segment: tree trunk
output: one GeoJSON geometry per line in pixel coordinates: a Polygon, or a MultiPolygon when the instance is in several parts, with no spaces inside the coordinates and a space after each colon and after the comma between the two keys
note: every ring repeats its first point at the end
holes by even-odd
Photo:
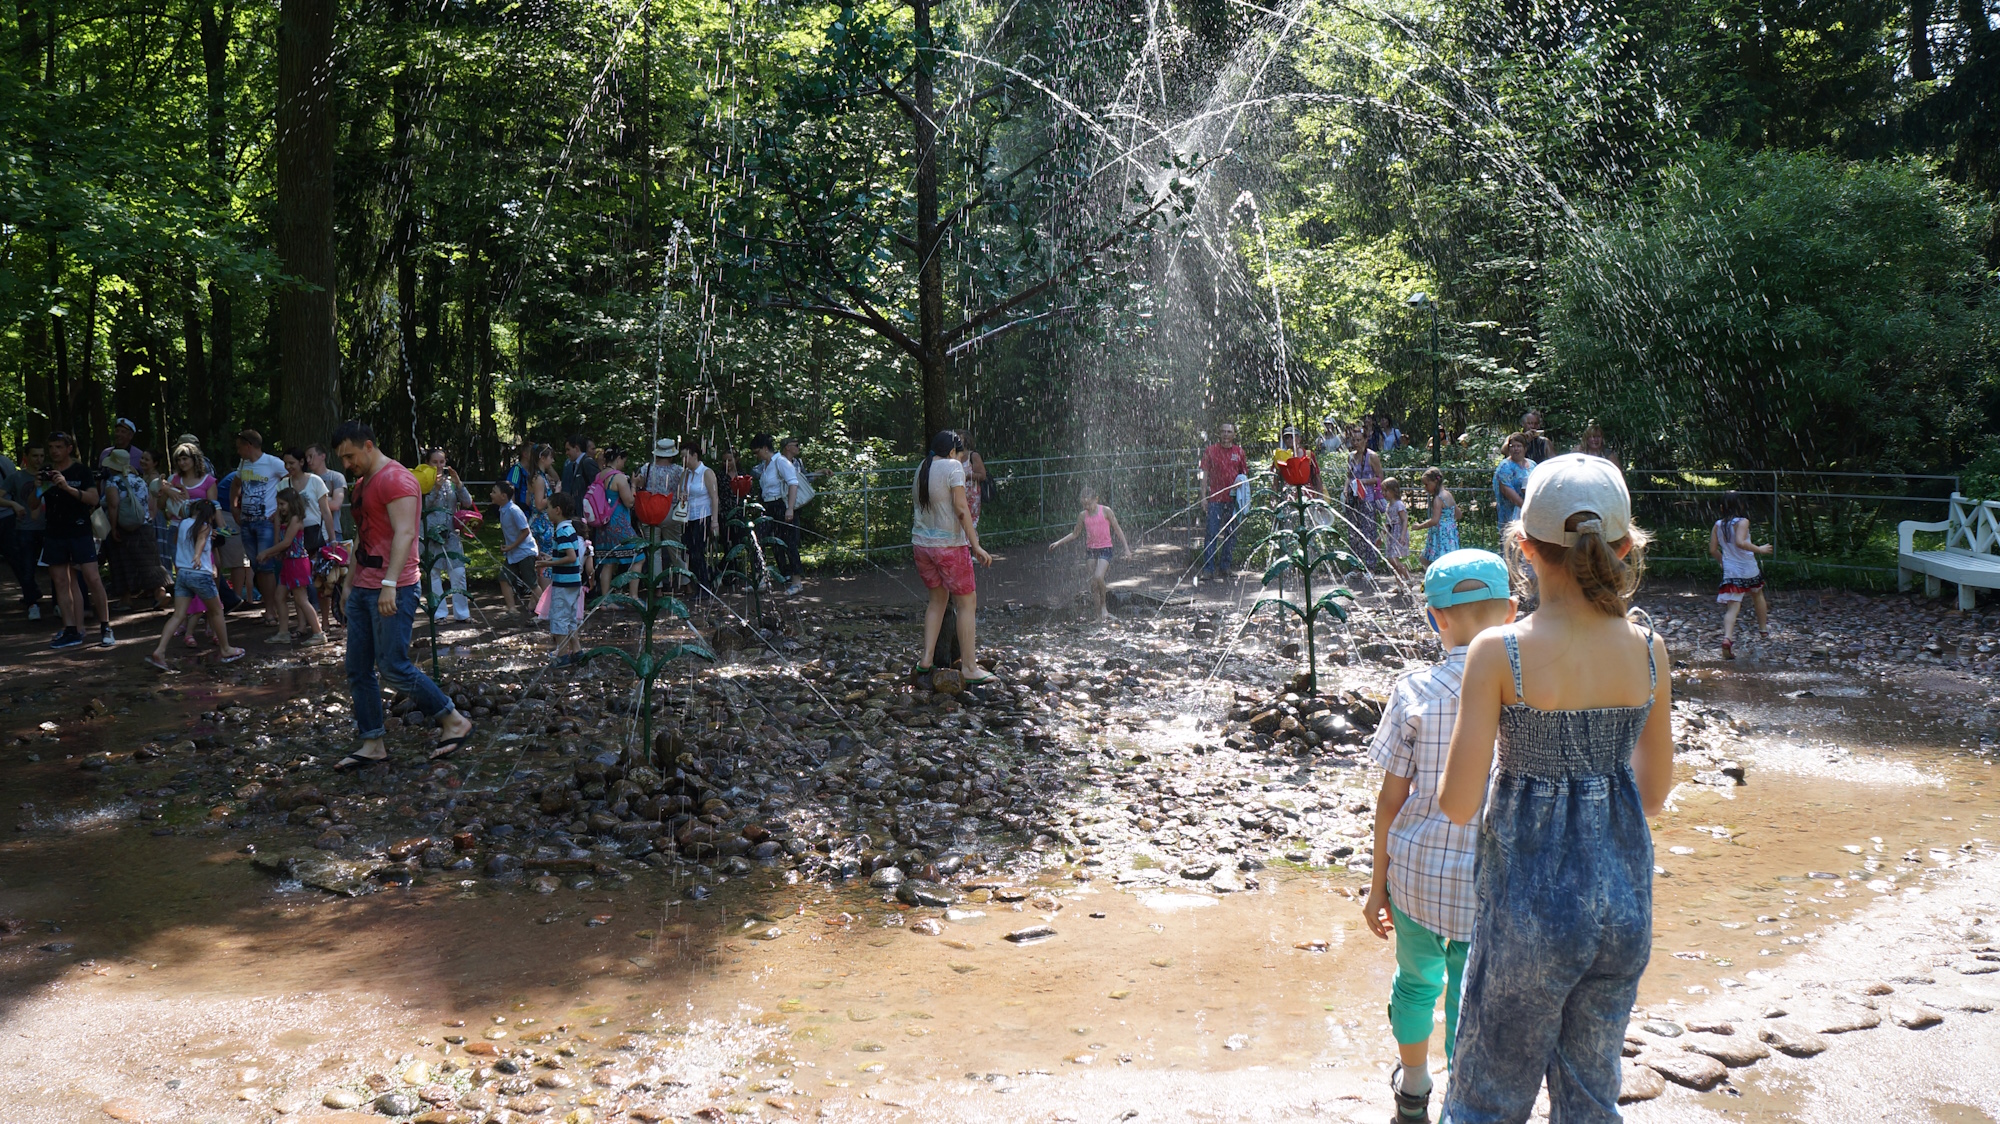
{"type": "Polygon", "coordinates": [[[1917,81],[1932,81],[1935,75],[1928,34],[1932,11],[1932,0],[1910,0],[1908,11],[1908,31],[1909,67],[1911,78],[1917,81]]]}
{"type": "Polygon", "coordinates": [[[336,263],[333,240],[334,86],[331,73],[335,0],[282,0],[279,20],[275,155],[277,210],[274,239],[277,254],[293,283],[279,293],[279,382],[284,384],[279,428],[287,444],[323,443],[340,419],[336,317],[336,263]]]}
{"type": "MultiPolygon", "coordinates": [[[[206,285],[209,305],[207,366],[205,372],[191,360],[188,365],[187,431],[197,436],[205,449],[225,449],[233,388],[233,304],[230,293],[221,282],[211,278],[206,285]]],[[[210,201],[219,208],[227,205],[232,190],[227,152],[227,53],[233,21],[233,4],[218,12],[215,0],[204,0],[199,11],[205,82],[207,152],[210,174],[210,201]]],[[[199,350],[199,337],[191,332],[199,317],[197,282],[191,271],[186,315],[189,325],[188,352],[191,357],[199,350]]]]}
{"type": "Polygon", "coordinates": [[[911,0],[915,23],[916,56],[912,97],[916,106],[913,123],[916,139],[914,189],[916,201],[920,362],[926,445],[933,435],[950,427],[949,390],[949,366],[944,339],[944,288],[938,204],[939,132],[936,119],[933,69],[935,64],[930,16],[933,0],[911,0]]]}
{"type": "Polygon", "coordinates": [[[204,442],[204,449],[214,447],[209,427],[216,411],[211,407],[215,397],[211,382],[211,365],[204,351],[204,325],[202,315],[202,292],[190,267],[185,271],[179,291],[183,346],[183,375],[181,381],[185,400],[177,421],[175,432],[163,435],[168,444],[181,432],[193,433],[204,442]]]}

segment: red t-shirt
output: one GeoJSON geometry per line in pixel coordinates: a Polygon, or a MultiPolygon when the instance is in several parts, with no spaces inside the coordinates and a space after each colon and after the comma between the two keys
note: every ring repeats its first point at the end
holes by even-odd
{"type": "Polygon", "coordinates": [[[1209,502],[1224,502],[1226,495],[1235,485],[1237,475],[1247,474],[1247,458],[1240,445],[1225,447],[1219,444],[1213,444],[1204,452],[1203,463],[1209,502]]]}
{"type": "MultiPolygon", "coordinates": [[[[413,473],[399,462],[385,458],[383,465],[357,482],[358,496],[355,502],[359,532],[359,540],[352,583],[356,588],[380,589],[393,539],[393,528],[387,509],[390,502],[403,498],[421,501],[419,488],[413,473]],[[375,566],[363,564],[362,555],[380,559],[375,566]]],[[[417,585],[419,579],[418,544],[414,533],[396,585],[400,587],[417,585]]],[[[413,513],[413,521],[420,520],[420,513],[413,513]]]]}

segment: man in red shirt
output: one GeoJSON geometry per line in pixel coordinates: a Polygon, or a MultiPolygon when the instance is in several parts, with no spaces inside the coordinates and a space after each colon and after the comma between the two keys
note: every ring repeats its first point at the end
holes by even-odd
{"type": "Polygon", "coordinates": [[[438,724],[443,738],[432,747],[431,760],[448,757],[469,738],[474,725],[410,659],[409,646],[418,603],[419,568],[415,551],[421,494],[413,473],[378,449],[370,426],[350,419],[336,430],[331,441],[349,479],[357,536],[346,606],[347,630],[346,666],[361,745],[334,765],[337,771],[349,771],[388,760],[380,679],[415,699],[420,710],[438,724]]]}
{"type": "Polygon", "coordinates": [[[1218,429],[1218,440],[1206,448],[1202,460],[1207,515],[1205,543],[1201,563],[1201,577],[1218,577],[1233,571],[1233,549],[1238,523],[1234,491],[1238,477],[1247,474],[1247,457],[1237,441],[1236,426],[1224,422],[1218,429]],[[1222,539],[1218,551],[1218,535],[1222,539]]]}

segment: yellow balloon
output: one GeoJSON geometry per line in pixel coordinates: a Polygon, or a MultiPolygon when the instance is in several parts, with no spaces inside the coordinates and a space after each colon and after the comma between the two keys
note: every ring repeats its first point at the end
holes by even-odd
{"type": "Polygon", "coordinates": [[[433,490],[437,479],[437,470],[427,461],[414,468],[414,474],[422,492],[426,494],[433,490]]]}

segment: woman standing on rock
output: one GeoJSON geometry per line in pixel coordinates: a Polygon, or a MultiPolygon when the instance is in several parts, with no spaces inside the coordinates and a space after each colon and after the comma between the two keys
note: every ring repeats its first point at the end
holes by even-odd
{"type": "Polygon", "coordinates": [[[990,567],[992,557],[978,545],[977,532],[967,497],[966,446],[956,431],[944,430],[937,435],[915,476],[912,545],[917,572],[929,592],[921,656],[915,669],[918,675],[930,675],[947,604],[956,609],[960,670],[968,687],[996,679],[975,662],[976,594],[973,560],[990,567]]]}

